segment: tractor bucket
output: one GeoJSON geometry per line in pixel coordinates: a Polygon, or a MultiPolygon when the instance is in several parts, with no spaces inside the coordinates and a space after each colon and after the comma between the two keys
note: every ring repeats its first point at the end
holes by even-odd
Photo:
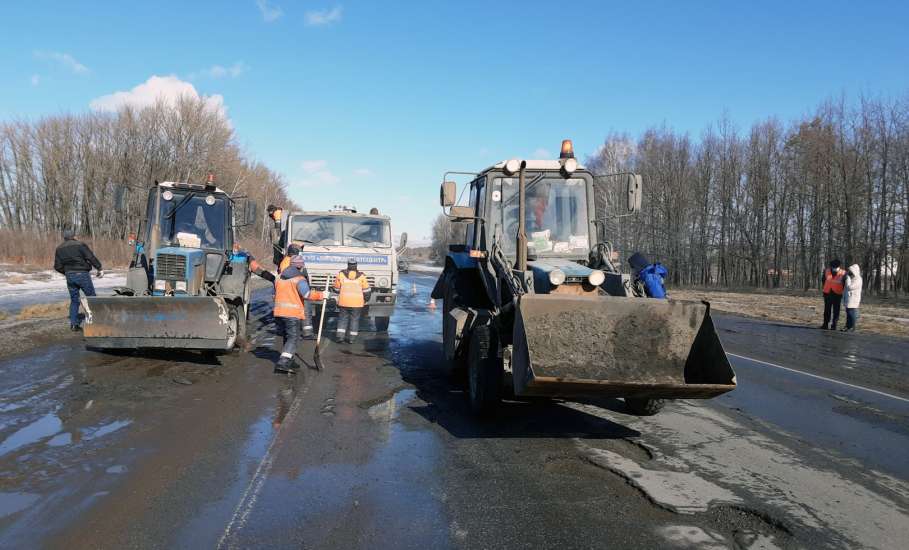
{"type": "Polygon", "coordinates": [[[157,296],[136,297],[124,296],[108,297],[86,297],[83,301],[86,317],[83,329],[86,345],[93,348],[118,348],[123,349],[152,348],[211,349],[230,350],[235,343],[237,331],[236,320],[230,317],[228,305],[219,297],[175,296],[171,297],[157,296]]]}
{"type": "Polygon", "coordinates": [[[515,394],[526,396],[674,398],[709,398],[736,388],[735,376],[712,322],[708,303],[602,296],[529,295],[521,296],[516,312],[513,337],[512,367],[515,394]]]}

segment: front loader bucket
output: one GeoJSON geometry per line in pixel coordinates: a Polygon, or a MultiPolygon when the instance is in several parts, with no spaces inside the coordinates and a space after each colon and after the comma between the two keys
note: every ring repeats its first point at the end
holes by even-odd
{"type": "Polygon", "coordinates": [[[546,294],[521,296],[516,313],[513,337],[512,369],[516,395],[539,395],[569,397],[708,398],[733,390],[736,385],[735,376],[709,315],[709,304],[668,300],[599,296],[595,297],[546,294]]]}
{"type": "Polygon", "coordinates": [[[112,348],[128,349],[147,348],[215,349],[227,350],[232,348],[236,339],[236,322],[230,318],[228,307],[222,298],[194,296],[147,296],[141,297],[121,296],[107,297],[86,297],[82,303],[87,315],[83,327],[86,346],[105,349],[112,348]]]}

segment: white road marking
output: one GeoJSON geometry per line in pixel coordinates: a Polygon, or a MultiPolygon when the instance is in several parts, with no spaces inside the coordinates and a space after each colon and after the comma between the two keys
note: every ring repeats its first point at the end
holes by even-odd
{"type": "Polygon", "coordinates": [[[229,540],[237,531],[243,528],[258,499],[259,494],[264,486],[274,462],[275,457],[280,447],[279,442],[283,442],[282,434],[294,420],[302,402],[303,397],[309,388],[308,384],[299,391],[258,466],[235,511],[218,542],[217,549],[238,547],[235,540],[229,540]]]}
{"type": "Polygon", "coordinates": [[[909,403],[909,399],[869,388],[814,374],[784,366],[748,357],[727,352],[728,356],[744,359],[765,365],[810,377],[841,385],[855,389],[872,393],[881,396],[909,403]]]}

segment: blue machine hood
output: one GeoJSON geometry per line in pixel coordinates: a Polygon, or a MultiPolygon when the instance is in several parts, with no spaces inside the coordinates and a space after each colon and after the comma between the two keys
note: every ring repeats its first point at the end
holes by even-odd
{"type": "Polygon", "coordinates": [[[566,276],[566,280],[581,278],[586,279],[593,270],[570,259],[566,258],[546,258],[528,262],[528,268],[532,270],[534,278],[534,288],[536,293],[544,294],[550,292],[552,286],[549,280],[549,274],[552,270],[557,268],[564,272],[566,276]]]}

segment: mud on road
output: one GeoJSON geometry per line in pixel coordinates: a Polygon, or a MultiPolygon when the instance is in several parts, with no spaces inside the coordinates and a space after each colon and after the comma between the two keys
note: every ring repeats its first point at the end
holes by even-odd
{"type": "MultiPolygon", "coordinates": [[[[300,349],[301,374],[291,377],[272,374],[277,338],[266,300],[259,298],[253,309],[254,352],[211,357],[195,354],[118,356],[84,351],[75,339],[0,360],[0,546],[13,548],[292,547],[334,548],[369,547],[630,547],[703,548],[890,547],[906,537],[909,488],[899,467],[867,460],[834,442],[843,436],[815,416],[794,425],[771,413],[782,397],[756,403],[735,396],[743,388],[811,403],[837,423],[843,400],[829,408],[828,391],[808,377],[797,385],[756,363],[743,371],[739,388],[723,400],[673,402],[657,417],[637,418],[626,414],[621,400],[577,403],[539,400],[508,401],[493,420],[480,421],[469,415],[460,376],[440,360],[440,311],[426,308],[434,278],[417,274],[406,276],[388,335],[367,331],[355,346],[326,343],[324,372],[311,371],[312,341],[300,349]]],[[[731,351],[760,353],[760,340],[743,334],[750,331],[781,341],[787,336],[749,321],[720,320],[721,335],[742,336],[731,351]]],[[[876,417],[848,417],[882,437],[898,435],[905,410],[882,402],[874,405],[889,416],[885,424],[876,417]]],[[[837,394],[861,405],[865,397],[837,389],[837,394]]],[[[858,354],[866,368],[876,367],[874,355],[858,354]]],[[[804,336],[777,348],[791,351],[804,336]]]]}

